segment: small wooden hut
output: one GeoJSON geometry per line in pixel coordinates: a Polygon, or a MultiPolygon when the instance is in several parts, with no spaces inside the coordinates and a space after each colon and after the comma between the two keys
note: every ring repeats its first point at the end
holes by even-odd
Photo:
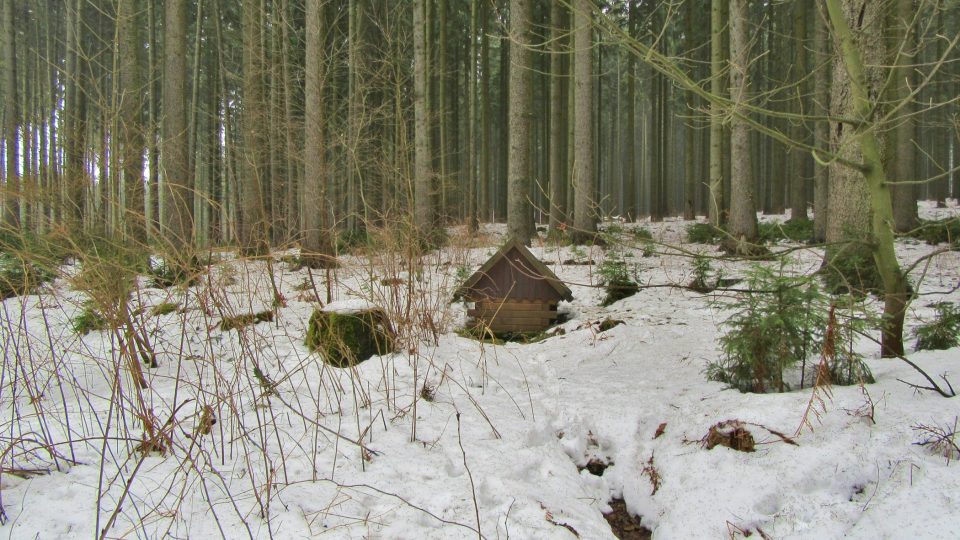
{"type": "Polygon", "coordinates": [[[560,300],[572,300],[572,293],[547,266],[540,261],[518,240],[510,240],[496,253],[455,292],[455,296],[468,301],[468,316],[476,323],[482,322],[495,333],[540,331],[555,323],[558,317],[557,307],[560,300]]]}

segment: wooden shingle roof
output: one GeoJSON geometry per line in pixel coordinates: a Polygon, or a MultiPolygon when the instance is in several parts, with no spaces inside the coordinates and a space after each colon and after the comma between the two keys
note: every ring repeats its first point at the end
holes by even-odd
{"type": "Polygon", "coordinates": [[[535,257],[522,243],[515,239],[511,239],[505,244],[455,292],[455,296],[473,300],[485,298],[528,298],[544,300],[552,299],[543,297],[547,295],[569,301],[573,298],[571,291],[546,265],[535,257]]]}

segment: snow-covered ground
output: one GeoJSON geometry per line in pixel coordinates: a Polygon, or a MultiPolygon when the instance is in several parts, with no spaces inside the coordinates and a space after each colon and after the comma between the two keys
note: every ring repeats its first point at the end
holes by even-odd
{"type": "MultiPolygon", "coordinates": [[[[63,277],[45,294],[5,300],[2,324],[4,363],[0,381],[0,495],[6,519],[0,533],[15,538],[119,537],[128,538],[614,538],[603,515],[613,497],[621,498],[656,538],[723,538],[757,534],[772,538],[956,538],[960,515],[960,464],[923,446],[923,426],[954,429],[960,413],[960,398],[947,399],[897,381],[924,382],[905,362],[879,358],[879,347],[865,340],[859,345],[877,381],[874,385],[831,388],[807,428],[799,429],[812,395],[809,389],[779,394],[744,394],[705,379],[704,366],[719,357],[718,326],[726,315],[707,295],[673,287],[651,287],[605,308],[595,266],[560,264],[572,258],[603,260],[604,252],[536,245],[531,249],[574,291],[563,332],[535,344],[486,345],[454,333],[465,317],[464,306],[447,304],[459,274],[474,270],[494,252],[503,229],[490,227],[480,245],[455,237],[450,248],[428,256],[411,280],[403,261],[386,253],[341,258],[343,266],[331,274],[331,299],[351,308],[367,301],[385,308],[410,338],[399,353],[374,358],[351,369],[328,368],[302,344],[308,318],[327,293],[327,273],[273,264],[274,280],[286,301],[272,321],[225,332],[218,327],[223,317],[271,309],[273,296],[266,264],[226,260],[192,289],[138,289],[133,299],[135,319],[158,354],[159,368],[144,368],[147,388],[133,384],[124,332],[98,331],[79,338],[70,327],[85,298],[63,277]],[[711,426],[726,420],[741,420],[758,442],[752,453],[700,445],[711,426]],[[141,452],[145,419],[151,419],[163,452],[141,452]],[[610,463],[601,477],[579,469],[592,459],[610,463]],[[155,316],[150,308],[166,301],[178,304],[177,311],[155,316]],[[598,322],[608,317],[625,322],[601,333],[598,322]]],[[[685,284],[692,276],[691,258],[668,246],[713,253],[714,247],[683,244],[684,221],[641,224],[662,244],[652,258],[631,247],[643,285],[685,284]]],[[[935,300],[960,301],[960,252],[946,252],[929,260],[908,318],[909,328],[932,317],[935,300]]],[[[957,380],[958,349],[908,355],[930,374],[957,380]]],[[[792,269],[809,273],[819,265],[820,250],[801,248],[792,255],[792,269]]],[[[909,240],[897,243],[902,262],[912,262],[935,248],[909,240]]],[[[715,263],[728,275],[742,275],[748,263],[715,263]]],[[[958,212],[922,206],[924,218],[958,212]]]]}

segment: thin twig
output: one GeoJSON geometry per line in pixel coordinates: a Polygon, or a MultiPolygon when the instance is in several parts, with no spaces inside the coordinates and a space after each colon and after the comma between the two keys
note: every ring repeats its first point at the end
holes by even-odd
{"type": "Polygon", "coordinates": [[[462,443],[460,416],[461,412],[456,412],[458,444],[461,451],[464,466],[467,473],[471,488],[471,493],[475,511],[475,516],[477,524],[477,530],[478,538],[483,538],[481,531],[480,517],[479,514],[479,507],[476,495],[476,491],[473,477],[468,465],[465,450],[462,443]]]}

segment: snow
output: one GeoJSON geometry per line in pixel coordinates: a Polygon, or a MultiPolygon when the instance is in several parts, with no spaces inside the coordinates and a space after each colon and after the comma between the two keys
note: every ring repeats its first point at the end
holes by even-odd
{"type": "MultiPolygon", "coordinates": [[[[858,344],[878,382],[871,385],[832,388],[806,429],[800,426],[812,394],[810,388],[781,394],[744,394],[705,379],[704,367],[719,356],[718,327],[726,315],[707,295],[671,287],[649,287],[604,309],[595,266],[559,264],[574,257],[573,249],[534,244],[532,251],[573,289],[563,333],[532,344],[484,344],[455,334],[466,316],[462,305],[447,305],[461,267],[472,271],[492,254],[503,228],[488,225],[482,247],[463,242],[428,256],[410,282],[411,270],[385,253],[342,257],[328,310],[355,310],[374,305],[385,308],[408,339],[401,351],[342,370],[326,366],[302,344],[308,318],[319,305],[305,271],[273,263],[274,279],[285,301],[273,321],[223,333],[220,318],[271,309],[273,294],[266,263],[225,260],[192,289],[140,289],[132,301],[161,366],[144,370],[149,388],[134,386],[119,334],[107,330],[76,337],[69,325],[86,297],[62,278],[43,294],[5,300],[0,408],[0,494],[7,520],[0,533],[15,538],[99,537],[105,527],[107,538],[468,538],[569,538],[614,538],[602,515],[612,497],[621,497],[658,539],[728,537],[760,532],[772,538],[943,538],[955,536],[960,517],[960,464],[917,444],[925,438],[918,426],[952,427],[960,414],[960,403],[897,381],[923,382],[903,361],[878,358],[879,347],[867,341],[858,344]],[[732,419],[743,421],[757,441],[755,453],[699,445],[713,424],[732,419]],[[153,418],[168,447],[166,453],[139,451],[145,418],[153,418]],[[579,469],[593,458],[611,463],[601,477],[579,469]],[[177,302],[181,310],[156,317],[148,309],[162,302],[177,302]],[[218,418],[207,434],[202,430],[205,406],[218,418]],[[609,317],[625,323],[600,333],[598,322],[609,317]],[[654,494],[650,468],[660,477],[654,494]],[[770,429],[796,441],[792,446],[770,429]]],[[[658,242],[658,255],[645,259],[633,248],[643,285],[685,284],[691,279],[690,257],[667,246],[712,253],[713,247],[683,244],[684,221],[642,224],[658,242]]],[[[930,258],[908,319],[910,327],[930,318],[935,300],[959,301],[957,251],[930,258]]],[[[910,353],[909,358],[935,377],[956,375],[957,350],[910,353]]],[[[808,273],[819,265],[820,250],[798,246],[791,269],[808,273]]],[[[906,239],[897,244],[902,262],[913,261],[935,248],[906,239]]],[[[743,275],[747,262],[717,262],[727,276],[743,275]]],[[[326,296],[326,273],[312,272],[319,296],[326,296]]],[[[956,214],[924,204],[924,217],[956,214]]],[[[585,257],[601,262],[605,254],[594,248],[585,257]]]]}

